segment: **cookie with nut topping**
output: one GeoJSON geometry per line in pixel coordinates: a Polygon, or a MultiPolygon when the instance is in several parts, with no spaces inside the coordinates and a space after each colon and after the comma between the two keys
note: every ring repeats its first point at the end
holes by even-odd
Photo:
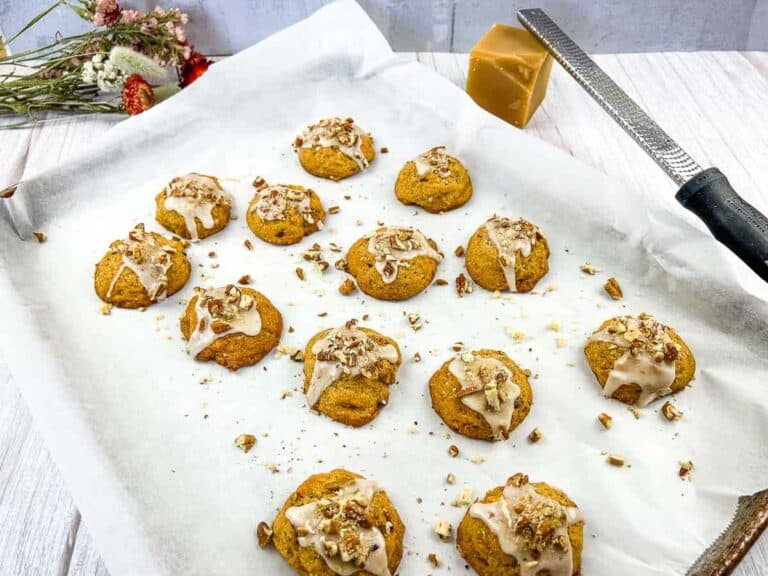
{"type": "Polygon", "coordinates": [[[143,224],[138,224],[128,233],[127,238],[117,240],[111,243],[108,251],[96,266],[94,284],[97,295],[105,302],[124,308],[144,308],[179,291],[188,281],[191,271],[191,266],[186,256],[184,244],[180,241],[167,238],[155,232],[147,232],[143,224]]]}
{"type": "Polygon", "coordinates": [[[459,553],[480,576],[520,576],[544,574],[552,576],[575,576],[580,574],[583,539],[584,517],[574,503],[563,491],[542,482],[531,483],[526,475],[518,473],[508,479],[507,484],[488,491],[483,498],[470,506],[458,527],[456,543],[459,553]]]}
{"type": "Polygon", "coordinates": [[[471,352],[462,352],[443,364],[439,370],[433,374],[429,382],[430,394],[433,408],[448,426],[457,433],[473,438],[485,440],[500,440],[508,438],[511,431],[521,424],[530,411],[533,397],[527,374],[502,351],[484,349],[471,352]]]}
{"type": "Polygon", "coordinates": [[[468,172],[459,160],[447,154],[445,147],[441,146],[430,149],[404,165],[400,171],[395,186],[395,196],[405,205],[417,205],[433,213],[438,213],[452,210],[463,205],[471,198],[473,191],[472,185],[468,172]]]}
{"type": "Polygon", "coordinates": [[[249,204],[246,216],[247,224],[256,236],[269,243],[279,245],[288,245],[300,242],[304,237],[321,229],[325,220],[326,214],[319,197],[314,190],[295,185],[268,185],[263,178],[258,178],[252,183],[256,191],[249,204]]]}
{"type": "Polygon", "coordinates": [[[335,420],[351,426],[359,427],[372,421],[389,402],[389,387],[395,383],[401,360],[401,354],[397,343],[392,339],[368,328],[357,326],[356,321],[352,320],[340,327],[322,330],[310,339],[304,350],[304,389],[309,406],[335,420]]]}
{"type": "Polygon", "coordinates": [[[696,364],[693,354],[681,337],[670,327],[663,324],[650,314],[642,313],[637,316],[627,315],[606,320],[588,339],[584,351],[588,363],[603,391],[605,397],[619,400],[627,404],[644,407],[658,398],[678,392],[686,387],[694,377],[696,364]]]}
{"type": "Polygon", "coordinates": [[[218,179],[212,176],[194,173],[190,173],[172,179],[156,197],[156,220],[168,230],[181,237],[195,241],[205,238],[220,231],[226,227],[229,221],[233,198],[222,187],[218,179]]]}
{"type": "Polygon", "coordinates": [[[383,488],[375,482],[343,469],[334,470],[310,476],[287,499],[272,524],[272,542],[277,550],[298,574],[309,576],[359,575],[388,576],[395,573],[402,557],[405,528],[395,508],[383,488]]]}
{"type": "Polygon", "coordinates": [[[180,320],[180,329],[185,340],[188,354],[199,361],[213,361],[233,371],[255,364],[268,354],[278,345],[282,332],[282,316],[269,299],[259,292],[248,287],[231,285],[213,289],[196,288],[195,294],[190,300],[180,320]]]}
{"type": "Polygon", "coordinates": [[[439,252],[436,243],[415,228],[401,227],[383,227],[357,240],[350,248],[346,256],[347,270],[356,280],[359,288],[367,294],[377,299],[393,301],[406,300],[418,294],[430,285],[443,258],[439,252]]]}
{"type": "Polygon", "coordinates": [[[477,229],[470,239],[466,250],[465,263],[467,270],[474,281],[484,289],[496,291],[529,292],[548,271],[549,248],[546,238],[540,229],[534,224],[522,218],[512,218],[493,216],[477,229]]]}
{"type": "Polygon", "coordinates": [[[358,126],[351,118],[343,119],[335,117],[321,120],[317,123],[309,126],[294,140],[293,147],[298,156],[301,166],[308,172],[316,176],[338,181],[358,173],[368,168],[375,156],[375,152],[372,137],[358,126]]]}

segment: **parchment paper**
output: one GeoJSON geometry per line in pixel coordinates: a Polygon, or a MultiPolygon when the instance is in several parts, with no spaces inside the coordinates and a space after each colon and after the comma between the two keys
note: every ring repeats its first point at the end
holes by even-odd
{"type": "Polygon", "coordinates": [[[23,184],[5,206],[0,227],[0,345],[112,575],[290,574],[288,566],[274,550],[258,550],[254,533],[259,520],[270,521],[286,497],[309,474],[342,466],[377,480],[386,488],[408,527],[401,575],[432,574],[426,555],[435,551],[453,572],[465,571],[453,544],[441,543],[431,530],[437,518],[457,525],[465,511],[449,504],[466,485],[479,496],[518,470],[566,490],[586,516],[584,574],[680,574],[727,524],[738,496],[768,485],[768,392],[768,307],[765,298],[748,293],[737,280],[744,268],[678,210],[672,213],[477,108],[463,92],[422,66],[399,59],[360,8],[350,0],[334,3],[302,22],[215,66],[199,81],[168,102],[119,125],[80,158],[23,184]],[[278,355],[237,373],[191,360],[185,353],[176,322],[194,285],[224,285],[247,273],[285,315],[283,343],[300,348],[318,330],[369,313],[368,325],[399,340],[405,359],[388,405],[370,426],[352,430],[308,410],[301,392],[301,365],[278,355]],[[492,213],[525,216],[540,225],[550,240],[552,270],[532,294],[496,297],[480,289],[460,300],[451,286],[433,286],[410,302],[388,303],[336,292],[344,276],[333,269],[321,275],[299,256],[314,241],[322,244],[331,263],[338,255],[327,251],[329,241],[346,247],[378,224],[415,225],[437,241],[446,256],[438,274],[452,283],[464,263],[452,253],[492,213]],[[94,266],[112,241],[143,220],[154,231],[154,196],[170,178],[188,171],[217,174],[235,196],[237,219],[223,232],[189,249],[195,275],[182,292],[144,312],[117,310],[104,317],[92,286],[94,266]],[[582,356],[584,338],[608,316],[651,311],[685,337],[699,361],[695,383],[674,400],[686,416],[673,425],[660,418],[658,401],[637,420],[622,403],[604,399],[582,356]],[[457,342],[505,350],[533,375],[534,405],[528,418],[507,442],[485,443],[451,435],[430,406],[427,382],[457,342]],[[250,234],[243,217],[252,177],[315,187],[327,207],[341,206],[322,232],[291,248],[270,247],[250,234]],[[369,171],[338,184],[303,173],[289,145],[303,126],[330,115],[351,116],[391,152],[379,155],[369,171]],[[444,145],[467,165],[476,193],[467,206],[443,216],[400,205],[392,195],[395,176],[405,161],[435,145],[444,145]],[[627,297],[614,303],[601,290],[610,274],[619,278],[627,297]],[[250,431],[259,441],[247,456],[233,446],[234,437],[250,431]],[[609,467],[601,450],[623,455],[632,467],[609,467]],[[695,462],[691,482],[677,478],[679,459],[695,462]],[[419,313],[426,323],[418,333],[411,330],[403,312],[419,313]],[[614,417],[614,428],[605,432],[595,419],[603,410],[614,417]],[[534,446],[525,437],[535,425],[545,433],[534,446]],[[526,334],[519,345],[505,333],[507,325],[526,334]],[[602,271],[594,277],[578,270],[588,260],[602,271]],[[299,282],[293,270],[303,264],[308,281],[299,282]],[[37,244],[33,231],[45,231],[49,242],[37,244]],[[447,455],[450,443],[461,448],[457,459],[447,455]],[[444,482],[449,471],[457,476],[456,486],[444,482]],[[252,253],[242,246],[247,237],[255,244],[252,253]]]}

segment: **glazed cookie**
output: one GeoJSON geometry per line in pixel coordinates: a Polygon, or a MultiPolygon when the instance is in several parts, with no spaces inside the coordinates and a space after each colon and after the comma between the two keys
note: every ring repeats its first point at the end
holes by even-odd
{"type": "Polygon", "coordinates": [[[207,237],[225,228],[229,221],[232,202],[232,198],[221,186],[216,177],[193,173],[174,178],[168,184],[156,197],[156,220],[164,227],[178,236],[196,241],[207,237]]]}
{"type": "Polygon", "coordinates": [[[374,159],[375,153],[372,137],[363,131],[352,119],[328,118],[310,126],[295,139],[293,146],[298,155],[300,163],[305,170],[313,175],[334,180],[340,180],[353,175],[367,168],[374,159]]]}
{"type": "Polygon", "coordinates": [[[628,404],[644,407],[657,398],[680,391],[693,379],[695,371],[695,359],[690,349],[673,329],[660,323],[650,314],[642,313],[638,316],[622,316],[607,320],[590,336],[584,350],[587,361],[602,388],[604,397],[616,399],[628,404]]]}
{"type": "Polygon", "coordinates": [[[433,213],[448,211],[464,205],[472,195],[473,189],[469,175],[460,161],[446,153],[445,147],[436,147],[420,155],[413,160],[406,163],[399,173],[395,186],[396,197],[405,205],[415,204],[433,213]]]}
{"type": "Polygon", "coordinates": [[[404,525],[385,491],[376,483],[344,469],[337,469],[326,473],[312,475],[300,485],[284,504],[273,523],[273,542],[275,547],[297,573],[304,576],[332,576],[336,575],[387,576],[395,574],[403,553],[404,525]]]}
{"type": "Polygon", "coordinates": [[[414,228],[396,227],[383,227],[361,238],[352,245],[347,254],[347,271],[354,276],[361,290],[374,298],[391,301],[406,300],[421,292],[430,284],[443,257],[437,250],[437,245],[414,228]]]}
{"type": "Polygon", "coordinates": [[[313,190],[295,185],[267,185],[263,178],[258,178],[253,182],[256,192],[249,205],[246,217],[249,228],[261,239],[272,244],[285,245],[298,243],[306,236],[321,229],[325,219],[325,211],[318,196],[313,190]]]}
{"type": "Polygon", "coordinates": [[[175,293],[185,285],[191,273],[191,266],[185,254],[183,244],[153,232],[146,232],[144,225],[139,223],[129,232],[127,238],[112,242],[107,253],[95,267],[95,289],[98,296],[107,303],[124,308],[140,308],[148,306],[175,293]]]}
{"type": "Polygon", "coordinates": [[[529,483],[526,475],[518,473],[508,479],[506,486],[488,491],[484,498],[469,507],[457,530],[457,548],[464,559],[481,576],[575,576],[580,574],[584,523],[581,512],[565,493],[545,483],[529,483]]]}
{"type": "Polygon", "coordinates": [[[474,352],[463,352],[443,364],[430,380],[429,385],[433,408],[452,430],[469,437],[486,440],[498,440],[508,438],[510,431],[516,428],[528,415],[532,402],[532,392],[526,373],[503,352],[490,350],[479,350],[474,352]]]}
{"type": "Polygon", "coordinates": [[[549,248],[545,237],[539,228],[525,219],[493,216],[473,234],[467,247],[465,262],[467,270],[475,282],[485,289],[518,292],[529,292],[548,271],[549,248]]]}
{"type": "Polygon", "coordinates": [[[202,361],[212,360],[233,371],[255,364],[278,345],[282,331],[282,318],[280,313],[266,297],[253,289],[230,284],[225,287],[207,290],[196,288],[196,293],[190,300],[180,321],[180,328],[187,345],[187,352],[196,359],[202,361]]]}
{"type": "Polygon", "coordinates": [[[402,361],[399,348],[395,341],[370,329],[356,326],[356,321],[352,320],[341,327],[323,330],[311,338],[304,350],[304,388],[309,406],[337,421],[357,427],[372,421],[389,401],[389,386],[395,382],[398,369],[402,361]]]}

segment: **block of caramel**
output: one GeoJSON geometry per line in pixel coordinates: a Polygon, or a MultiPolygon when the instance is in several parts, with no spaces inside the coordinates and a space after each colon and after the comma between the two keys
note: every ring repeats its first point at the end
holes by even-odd
{"type": "Polygon", "coordinates": [[[496,23],[477,43],[471,51],[466,91],[476,103],[488,111],[520,128],[525,127],[545,96],[553,60],[545,47],[541,44],[526,30],[496,23]]]}

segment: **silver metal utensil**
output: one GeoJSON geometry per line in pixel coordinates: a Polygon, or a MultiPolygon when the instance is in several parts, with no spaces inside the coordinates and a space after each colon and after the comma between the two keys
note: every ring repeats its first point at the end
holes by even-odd
{"type": "Polygon", "coordinates": [[[525,9],[518,12],[518,19],[536,38],[544,44],[553,56],[578,82],[672,179],[680,187],[675,197],[684,207],[693,212],[704,222],[715,237],[737,255],[764,280],[768,283],[768,219],[760,212],[736,193],[724,175],[716,168],[704,169],[675,142],[541,9],[525,9]]]}

